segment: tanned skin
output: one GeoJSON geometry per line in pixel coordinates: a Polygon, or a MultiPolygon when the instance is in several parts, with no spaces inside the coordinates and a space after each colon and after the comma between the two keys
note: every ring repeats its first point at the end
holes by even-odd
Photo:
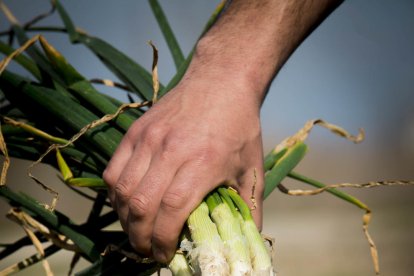
{"type": "Polygon", "coordinates": [[[137,252],[154,257],[157,261],[166,263],[173,257],[181,230],[190,213],[211,190],[224,183],[233,186],[248,203],[251,196],[255,170],[257,175],[255,193],[257,207],[253,212],[254,219],[260,229],[262,224],[263,176],[263,156],[260,120],[260,109],[271,81],[294,50],[342,1],[331,0],[233,0],[211,30],[198,42],[193,59],[182,81],[130,127],[111,160],[103,175],[105,181],[108,185],[110,201],[117,212],[124,231],[129,235],[130,243],[137,252]]]}

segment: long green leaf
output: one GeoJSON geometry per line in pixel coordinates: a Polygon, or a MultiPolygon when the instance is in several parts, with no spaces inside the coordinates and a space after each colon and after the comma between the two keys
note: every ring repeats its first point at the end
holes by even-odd
{"type": "Polygon", "coordinates": [[[42,47],[49,61],[49,63],[57,74],[60,76],[64,84],[69,85],[76,82],[81,81],[85,79],[74,67],[70,65],[61,53],[56,50],[53,46],[48,43],[44,37],[40,37],[39,40],[42,47]]]}
{"type": "MultiPolygon", "coordinates": [[[[194,53],[195,47],[195,45],[193,49],[189,54],[188,56],[185,60],[180,66],[178,70],[174,76],[166,86],[162,89],[160,89],[159,96],[160,98],[164,95],[177,85],[184,75],[187,70],[187,69],[191,62],[194,53]]],[[[203,30],[199,38],[201,38],[214,24],[216,22],[224,7],[224,2],[220,3],[210,17],[203,30]]]]}
{"type": "Polygon", "coordinates": [[[180,47],[172,30],[165,14],[162,9],[162,8],[157,0],[149,0],[150,5],[152,10],[166,41],[169,48],[171,52],[177,71],[181,66],[185,60],[184,56],[180,47]]]}
{"type": "Polygon", "coordinates": [[[33,161],[37,159],[41,153],[36,148],[29,146],[26,145],[22,143],[16,143],[12,141],[8,141],[7,144],[8,153],[10,157],[13,157],[28,160],[33,160],[33,161]]]}
{"type": "MultiPolygon", "coordinates": [[[[369,210],[368,206],[356,198],[348,194],[337,189],[327,189],[326,191],[350,203],[364,210],[369,210]]],[[[293,171],[291,171],[287,176],[291,178],[302,182],[313,186],[319,188],[323,188],[327,186],[321,182],[318,181],[293,171]]]]}
{"type": "MultiPolygon", "coordinates": [[[[53,90],[43,87],[30,84],[24,79],[12,73],[5,71],[0,77],[0,87],[11,102],[17,106],[26,104],[25,110],[32,112],[33,116],[38,116],[43,114],[43,120],[52,120],[60,123],[70,129],[75,133],[88,124],[99,118],[87,109],[72,101],[68,98],[62,96],[53,90]],[[30,103],[31,107],[26,106],[30,103]]],[[[92,147],[98,148],[106,157],[110,158],[124,135],[115,129],[107,124],[105,124],[88,131],[81,139],[86,139],[92,147]]]]}
{"type": "MultiPolygon", "coordinates": [[[[49,63],[46,57],[42,54],[40,50],[36,45],[32,45],[32,46],[26,49],[26,51],[30,57],[31,57],[40,69],[41,78],[43,83],[51,84],[51,79],[56,80],[62,82],[58,74],[54,71],[52,67],[49,63]]],[[[21,46],[29,40],[29,39],[24,30],[21,26],[17,24],[12,25],[13,30],[16,35],[21,46]]]]}
{"type": "MultiPolygon", "coordinates": [[[[92,106],[98,110],[99,110],[101,116],[108,114],[113,114],[117,112],[118,106],[112,103],[109,99],[98,92],[96,90],[91,84],[91,83],[85,80],[75,83],[69,87],[72,92],[86,101],[92,106]]],[[[134,121],[134,120],[130,115],[126,114],[120,114],[114,121],[117,125],[126,132],[134,121]]]]}
{"type": "MultiPolygon", "coordinates": [[[[29,58],[24,55],[21,54],[14,58],[14,60],[29,72],[37,79],[39,80],[41,79],[41,75],[39,69],[35,63],[29,58]]],[[[7,44],[2,41],[0,41],[0,52],[8,56],[9,55],[11,54],[16,50],[7,44]]]]}
{"type": "Polygon", "coordinates": [[[71,167],[78,167],[81,169],[101,175],[106,166],[108,161],[101,156],[95,152],[91,150],[87,150],[78,145],[77,147],[67,147],[60,150],[71,167]]]}
{"type": "MultiPolygon", "coordinates": [[[[146,70],[127,56],[106,42],[100,39],[85,35],[80,36],[80,41],[88,47],[94,54],[98,56],[103,63],[128,86],[142,98],[145,100],[151,100],[153,95],[152,79],[152,75],[146,70]]],[[[162,85],[160,85],[160,89],[162,89],[162,85]]]]}
{"type": "Polygon", "coordinates": [[[152,75],[146,70],[127,56],[106,42],[98,38],[90,36],[86,34],[77,32],[71,19],[61,4],[57,0],[57,9],[73,43],[81,43],[85,45],[116,75],[128,86],[143,99],[151,101],[153,92],[152,83],[152,75]]]}
{"type": "Polygon", "coordinates": [[[265,172],[266,172],[272,169],[272,168],[279,159],[286,153],[288,149],[286,148],[285,148],[281,150],[276,152],[277,151],[273,150],[265,156],[264,161],[264,168],[265,172]]]}
{"type": "Polygon", "coordinates": [[[64,24],[69,35],[70,40],[73,44],[74,43],[78,42],[79,38],[79,34],[76,30],[76,28],[67,12],[66,11],[60,3],[60,1],[56,0],[55,1],[56,8],[64,24]]]}
{"type": "MultiPolygon", "coordinates": [[[[85,101],[92,107],[100,112],[98,115],[101,116],[108,114],[112,114],[117,111],[118,107],[107,98],[97,91],[92,84],[88,81],[66,60],[64,56],[60,53],[45,40],[41,37],[40,42],[49,60],[53,67],[63,80],[73,93],[85,101]]],[[[134,119],[124,114],[120,114],[114,121],[125,131],[127,131],[129,127],[134,121],[134,119]]]]}
{"type": "MultiPolygon", "coordinates": [[[[6,125],[2,125],[1,131],[2,131],[8,150],[9,156],[34,161],[38,159],[41,154],[45,152],[48,145],[43,142],[30,139],[26,132],[17,127],[6,125]]],[[[71,167],[87,172],[93,173],[100,176],[107,164],[107,160],[89,148],[88,150],[82,148],[80,144],[76,148],[71,146],[61,149],[62,154],[63,154],[71,167]]],[[[42,161],[56,167],[56,162],[55,158],[46,158],[42,161]]]]}
{"type": "Polygon", "coordinates": [[[297,143],[287,150],[285,154],[280,158],[278,160],[271,170],[266,174],[265,179],[265,185],[264,198],[270,195],[270,194],[280,183],[297,164],[301,161],[305,154],[307,150],[307,145],[301,142],[297,142],[297,143]]]}

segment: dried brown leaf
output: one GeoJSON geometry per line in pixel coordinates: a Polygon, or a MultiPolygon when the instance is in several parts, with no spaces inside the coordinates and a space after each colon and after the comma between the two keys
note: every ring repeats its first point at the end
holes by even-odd
{"type": "Polygon", "coordinates": [[[8,169],[10,165],[10,158],[8,154],[7,147],[5,142],[4,137],[1,130],[1,122],[0,124],[0,150],[4,157],[3,164],[0,177],[0,187],[4,185],[5,185],[6,182],[8,169]]]}
{"type": "Polygon", "coordinates": [[[101,84],[105,86],[112,87],[120,88],[121,89],[130,92],[132,91],[129,87],[121,83],[116,82],[108,79],[103,79],[93,78],[95,79],[90,79],[89,82],[97,84],[101,84]]]}
{"type": "MultiPolygon", "coordinates": [[[[38,238],[37,238],[32,229],[32,225],[35,221],[34,219],[30,218],[30,216],[24,213],[24,212],[17,208],[14,208],[10,210],[10,211],[7,215],[7,217],[21,225],[27,236],[29,237],[37,251],[44,259],[45,253],[42,244],[38,238]]],[[[42,262],[45,272],[47,276],[53,276],[53,273],[47,260],[43,259],[42,262]]],[[[46,230],[42,228],[47,228],[39,223],[39,225],[41,225],[42,230],[46,230]]],[[[17,269],[21,269],[18,266],[17,269]]]]}
{"type": "Polygon", "coordinates": [[[153,50],[153,58],[152,71],[153,91],[153,96],[152,103],[155,104],[158,99],[159,86],[158,71],[158,51],[156,47],[153,43],[152,41],[147,42],[149,43],[153,50]]]}
{"type": "Polygon", "coordinates": [[[365,136],[364,130],[360,127],[359,132],[356,136],[354,136],[344,129],[336,125],[327,122],[321,119],[314,119],[316,120],[311,120],[305,123],[304,127],[300,129],[297,133],[289,137],[284,140],[278,145],[276,147],[273,151],[277,152],[285,148],[289,148],[296,144],[297,142],[301,142],[305,141],[313,127],[316,125],[326,128],[335,134],[346,139],[355,143],[359,143],[363,141],[365,136]]]}

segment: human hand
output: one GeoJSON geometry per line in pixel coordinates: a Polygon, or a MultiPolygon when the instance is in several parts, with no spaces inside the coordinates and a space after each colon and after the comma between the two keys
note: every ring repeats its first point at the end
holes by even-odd
{"type": "Polygon", "coordinates": [[[134,249],[143,254],[152,256],[158,261],[166,263],[171,259],[175,251],[180,233],[185,222],[191,212],[211,190],[225,183],[235,188],[248,203],[255,183],[254,194],[257,204],[253,214],[256,224],[261,228],[262,218],[263,169],[263,156],[259,113],[261,104],[252,99],[250,84],[236,83],[233,78],[217,77],[212,78],[205,74],[200,75],[196,72],[189,70],[183,81],[159,101],[144,115],[131,126],[112,158],[103,176],[108,185],[110,201],[117,212],[124,231],[128,234],[130,242],[134,249]]]}

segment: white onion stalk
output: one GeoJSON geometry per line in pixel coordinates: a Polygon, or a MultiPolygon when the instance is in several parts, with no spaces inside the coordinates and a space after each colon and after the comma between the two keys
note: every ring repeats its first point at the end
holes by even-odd
{"type": "Polygon", "coordinates": [[[216,226],[209,217],[209,211],[206,203],[202,202],[190,215],[187,221],[188,227],[190,231],[193,242],[194,248],[189,254],[190,258],[190,262],[196,274],[215,276],[225,276],[229,275],[229,267],[224,254],[224,244],[220,237],[216,226]]]}
{"type": "Polygon", "coordinates": [[[239,210],[239,218],[241,225],[241,229],[243,234],[246,239],[249,246],[250,255],[252,263],[253,269],[252,276],[271,276],[275,275],[272,264],[271,258],[267,248],[264,243],[263,239],[256,226],[251,215],[250,209],[242,199],[234,190],[228,189],[228,193],[231,198],[239,210]]]}
{"type": "Polygon", "coordinates": [[[181,245],[184,252],[188,252],[189,264],[183,253],[177,253],[169,265],[170,269],[174,276],[203,275],[212,276],[271,276],[275,275],[270,255],[260,234],[254,222],[249,208],[240,196],[234,190],[226,188],[219,188],[213,192],[192,212],[187,220],[188,229],[191,235],[191,241],[184,239],[181,245]]]}
{"type": "Polygon", "coordinates": [[[185,256],[181,253],[176,253],[173,258],[170,262],[168,266],[168,267],[174,276],[191,276],[194,274],[193,273],[189,265],[185,256]]]}
{"type": "Polygon", "coordinates": [[[270,276],[275,275],[269,253],[258,230],[253,220],[244,220],[241,217],[242,223],[242,231],[249,244],[250,248],[251,259],[253,264],[253,271],[252,276],[270,276]]]}
{"type": "MultiPolygon", "coordinates": [[[[226,256],[228,262],[230,267],[230,275],[235,276],[250,276],[252,272],[252,267],[250,259],[249,248],[245,238],[243,237],[237,212],[234,207],[233,203],[229,197],[227,201],[221,199],[217,192],[207,198],[207,205],[209,206],[211,217],[218,229],[218,231],[224,243],[226,256]]],[[[220,188],[224,191],[228,189],[220,188]]]]}

